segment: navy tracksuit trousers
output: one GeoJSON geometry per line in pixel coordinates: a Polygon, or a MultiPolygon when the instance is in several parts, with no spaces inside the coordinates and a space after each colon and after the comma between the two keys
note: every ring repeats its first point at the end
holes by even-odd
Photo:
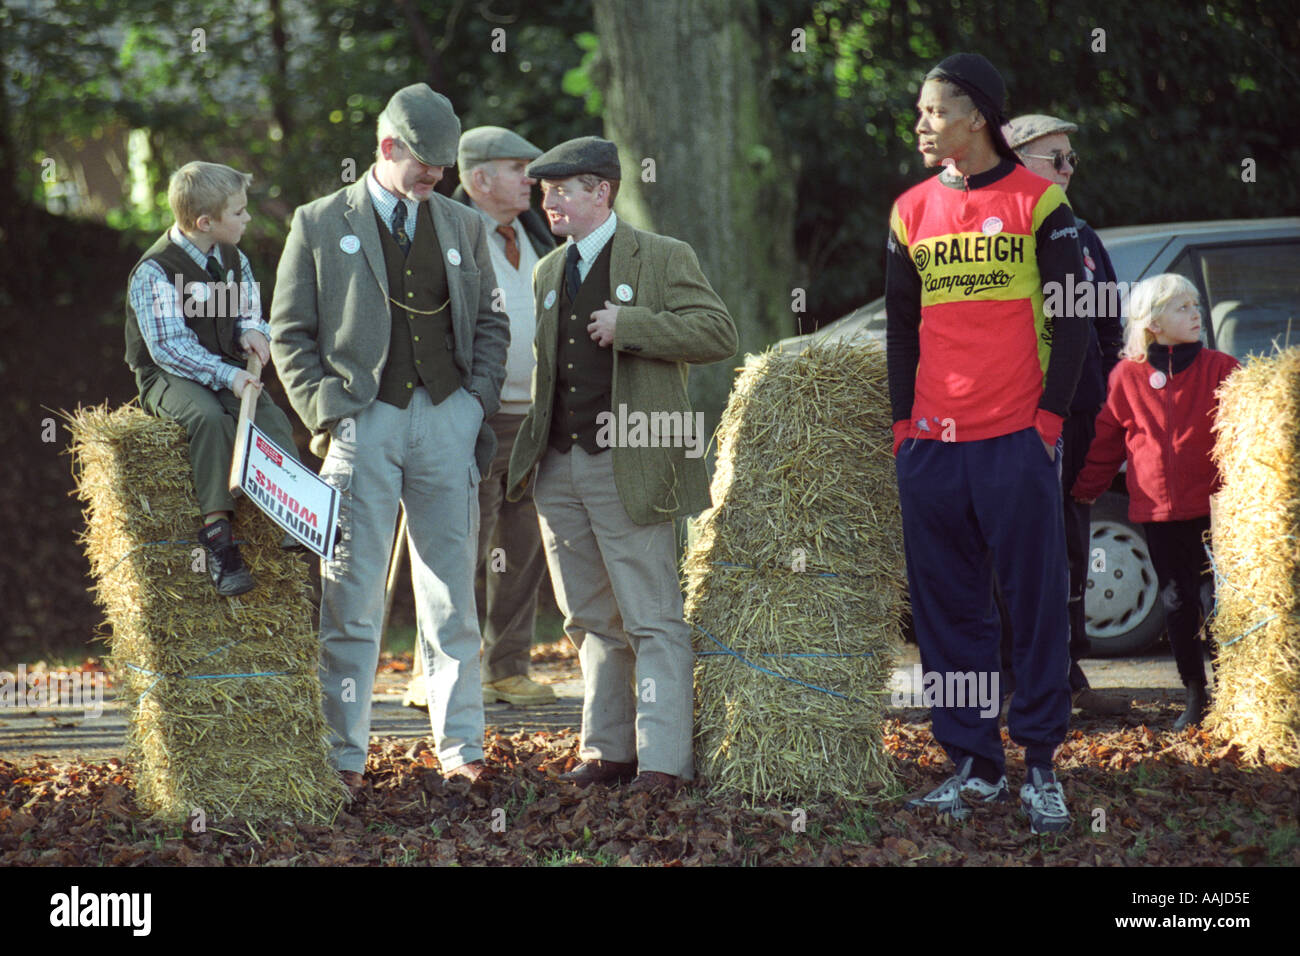
{"type": "MultiPolygon", "coordinates": [[[[1064,740],[1070,712],[1067,594],[1068,582],[1061,490],[1057,464],[1049,459],[1033,427],[1007,435],[968,443],[914,438],[902,442],[896,463],[913,618],[923,670],[949,686],[954,674],[1000,674],[1000,619],[994,604],[993,579],[995,571],[1007,606],[1013,640],[1012,665],[1018,680],[1007,718],[1011,738],[1026,748],[1026,764],[1050,765],[1055,748],[1064,740]]],[[[996,712],[982,717],[979,702],[944,700],[932,709],[933,734],[955,764],[967,756],[990,760],[1000,777],[1006,767],[996,712]]]]}

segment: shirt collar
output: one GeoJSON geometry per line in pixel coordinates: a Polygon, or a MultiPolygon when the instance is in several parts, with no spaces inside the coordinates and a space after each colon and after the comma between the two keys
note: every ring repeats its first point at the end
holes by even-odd
{"type": "MultiPolygon", "coordinates": [[[[497,230],[502,224],[476,204],[470,199],[470,205],[481,217],[489,234],[495,234],[497,230]]],[[[517,216],[506,224],[515,234],[517,240],[519,237],[519,228],[520,224],[517,216]]]]}
{"type": "Polygon", "coordinates": [[[388,190],[379,183],[375,175],[375,169],[373,165],[367,173],[366,180],[369,195],[376,210],[386,224],[391,222],[393,211],[399,201],[405,204],[407,215],[406,222],[411,223],[418,212],[418,201],[405,197],[400,197],[388,190]]]}
{"type": "Polygon", "coordinates": [[[1155,368],[1167,374],[1178,374],[1186,370],[1190,366],[1202,349],[1202,343],[1198,342],[1182,343],[1171,346],[1166,346],[1153,342],[1148,347],[1148,361],[1155,368]]]}
{"type": "Polygon", "coordinates": [[[227,266],[221,260],[221,255],[218,243],[214,244],[209,253],[202,252],[180,229],[178,225],[173,225],[168,233],[168,238],[186,252],[195,263],[206,270],[208,254],[214,256],[222,266],[227,266]]]}
{"type": "MultiPolygon", "coordinates": [[[[612,210],[607,220],[581,240],[576,242],[580,258],[584,261],[589,263],[594,262],[613,235],[617,226],[617,216],[612,210]]],[[[568,242],[573,243],[574,241],[571,236],[568,242]]]]}
{"type": "Polygon", "coordinates": [[[997,165],[986,171],[969,177],[965,177],[953,168],[945,167],[939,176],[939,181],[942,185],[959,190],[964,188],[975,189],[982,188],[995,182],[1010,174],[1018,164],[1002,157],[997,165]]]}

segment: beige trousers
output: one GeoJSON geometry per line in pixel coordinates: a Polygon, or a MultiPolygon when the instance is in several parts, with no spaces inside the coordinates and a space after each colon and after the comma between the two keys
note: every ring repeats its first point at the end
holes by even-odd
{"type": "Polygon", "coordinates": [[[578,648],[585,684],[580,756],[584,758],[637,763],[639,771],[655,771],[689,779],[693,775],[691,745],[693,707],[692,652],[677,571],[676,541],[671,520],[648,526],[633,524],[621,502],[614,481],[611,451],[592,456],[576,445],[567,454],[548,449],[541,464],[535,486],[535,498],[547,560],[568,636],[578,648]]]}

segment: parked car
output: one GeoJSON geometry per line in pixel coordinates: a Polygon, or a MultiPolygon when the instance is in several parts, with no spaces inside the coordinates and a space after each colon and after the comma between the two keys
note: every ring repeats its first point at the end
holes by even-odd
{"type": "MultiPolygon", "coordinates": [[[[1199,288],[1205,317],[1202,326],[1207,345],[1242,359],[1300,342],[1300,217],[1139,225],[1098,230],[1121,283],[1125,308],[1129,284],[1167,271],[1187,276],[1199,288]]],[[[1110,656],[1141,651],[1155,643],[1164,633],[1164,615],[1143,531],[1129,521],[1123,472],[1092,508],[1091,554],[1100,549],[1106,560],[1091,561],[1085,603],[1088,633],[1095,656],[1110,656]]],[[[859,340],[885,342],[885,304],[883,296],[815,332],[781,341],[780,348],[796,350],[818,342],[859,340]]]]}

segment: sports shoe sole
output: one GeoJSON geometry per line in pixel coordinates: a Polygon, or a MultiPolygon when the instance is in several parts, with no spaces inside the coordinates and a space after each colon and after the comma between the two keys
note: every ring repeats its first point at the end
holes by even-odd
{"type": "Polygon", "coordinates": [[[1064,832],[1069,829],[1071,821],[1068,817],[1057,822],[1041,824],[1036,820],[1032,809],[1032,805],[1023,798],[1020,799],[1021,809],[1030,820],[1030,834],[1039,835],[1064,832]]]}
{"type": "Polygon", "coordinates": [[[246,580],[226,578],[219,584],[215,585],[218,594],[222,596],[231,597],[247,593],[255,588],[255,582],[250,575],[246,580]]]}

